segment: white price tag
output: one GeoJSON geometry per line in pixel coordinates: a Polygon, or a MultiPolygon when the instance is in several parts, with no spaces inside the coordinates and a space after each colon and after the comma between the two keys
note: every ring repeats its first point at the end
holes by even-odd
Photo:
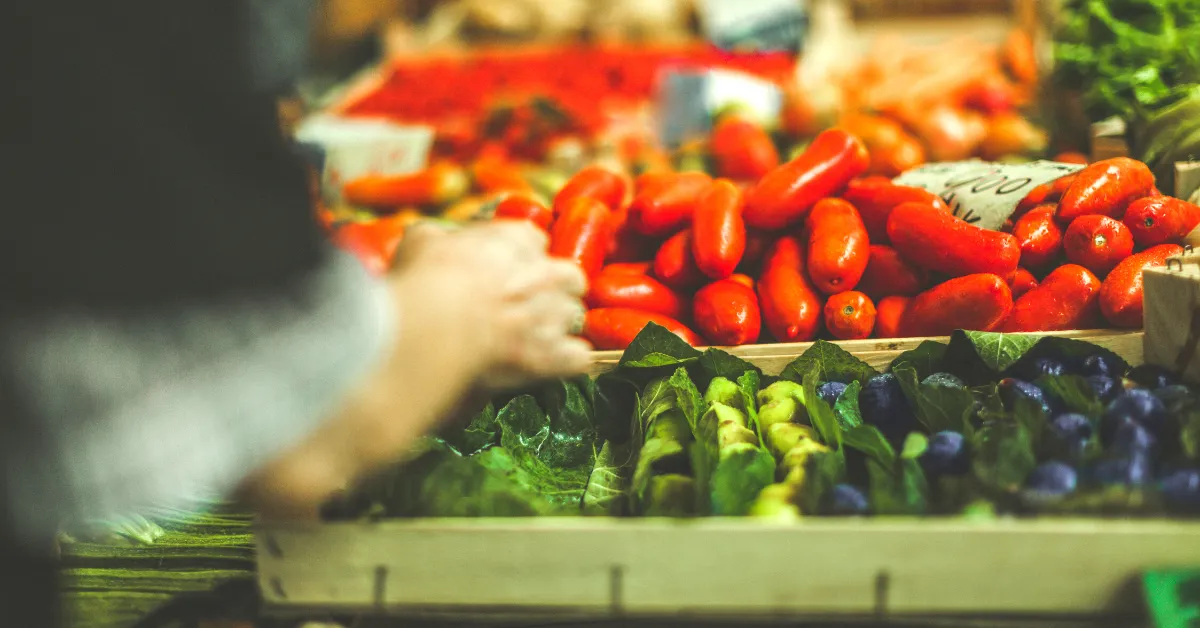
{"type": "Polygon", "coordinates": [[[956,216],[985,229],[999,230],[1014,212],[1019,204],[1034,188],[1082,170],[1083,165],[1044,161],[1039,161],[1026,164],[999,164],[975,160],[971,161],[927,164],[909,171],[893,180],[896,184],[926,189],[941,197],[951,208],[956,216]]]}
{"type": "Polygon", "coordinates": [[[331,201],[340,195],[340,188],[348,181],[368,174],[397,175],[419,171],[426,166],[434,138],[433,127],[418,125],[400,125],[383,120],[369,119],[350,119],[331,116],[319,116],[306,121],[295,133],[297,141],[321,146],[324,150],[323,188],[331,201]]]}
{"type": "Polygon", "coordinates": [[[686,71],[680,70],[668,70],[660,81],[659,112],[662,139],[667,146],[677,146],[684,142],[706,136],[711,129],[711,115],[730,105],[739,105],[750,115],[765,124],[778,120],[783,100],[782,92],[776,84],[745,73],[727,70],[686,71]]]}
{"type": "Polygon", "coordinates": [[[808,21],[808,0],[699,0],[697,6],[706,35],[713,44],[724,49],[752,49],[762,51],[784,51],[797,52],[801,48],[808,21]]]}

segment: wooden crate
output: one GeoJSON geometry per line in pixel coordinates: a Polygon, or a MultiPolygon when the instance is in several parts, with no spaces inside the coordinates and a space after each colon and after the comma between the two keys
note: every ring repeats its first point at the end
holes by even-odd
{"type": "MultiPolygon", "coordinates": [[[[1153,520],[1142,521],[1037,519],[976,522],[959,519],[810,519],[794,525],[747,519],[684,520],[568,518],[505,520],[426,520],[260,526],[257,530],[259,584],[270,612],[281,615],[360,613],[453,617],[461,620],[551,616],[581,618],[725,616],[761,620],[822,616],[964,616],[968,615],[1095,616],[1140,612],[1141,600],[1137,579],[1142,570],[1200,565],[1200,523],[1153,520]]],[[[1104,345],[1134,364],[1142,363],[1142,332],[1085,331],[1056,334],[1104,345]]],[[[878,368],[926,339],[840,343],[878,368]]],[[[734,351],[771,373],[797,357],[808,345],[762,345],[734,351]]],[[[597,372],[613,367],[617,354],[603,354],[597,372]]]]}

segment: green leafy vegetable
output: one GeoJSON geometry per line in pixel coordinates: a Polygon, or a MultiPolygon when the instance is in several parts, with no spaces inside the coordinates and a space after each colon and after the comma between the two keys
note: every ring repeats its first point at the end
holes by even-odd
{"type": "Polygon", "coordinates": [[[1051,336],[1047,336],[1040,339],[1022,355],[1020,359],[1005,370],[1011,374],[1021,373],[1036,360],[1047,358],[1066,363],[1081,363],[1085,358],[1095,355],[1103,356],[1120,373],[1124,373],[1128,368],[1128,363],[1116,354],[1102,347],[1073,339],[1051,336]]]}
{"type": "Polygon", "coordinates": [[[846,445],[865,454],[871,459],[876,461],[885,468],[889,469],[894,466],[897,454],[892,446],[878,429],[870,425],[863,424],[855,427],[845,433],[845,441],[846,445]]]}
{"type": "Polygon", "coordinates": [[[1070,375],[1060,376],[1042,376],[1034,383],[1051,396],[1061,401],[1072,412],[1080,413],[1093,419],[1098,419],[1104,409],[1104,405],[1096,396],[1094,390],[1083,377],[1070,375]]]}
{"type": "Polygon", "coordinates": [[[872,377],[879,373],[865,362],[854,356],[837,345],[830,342],[818,340],[798,358],[786,367],[781,374],[781,378],[800,383],[811,373],[815,374],[819,383],[834,381],[848,383],[856,380],[863,385],[872,377]]]}
{"type": "Polygon", "coordinates": [[[847,431],[861,425],[863,421],[858,399],[861,390],[861,386],[858,380],[850,383],[839,397],[833,408],[834,414],[843,432],[847,431]]]}
{"type": "MultiPolygon", "coordinates": [[[[716,377],[723,377],[731,379],[736,379],[748,372],[760,373],[759,369],[752,364],[736,356],[714,348],[710,348],[699,358],[699,366],[709,380],[716,377]]],[[[709,381],[697,382],[698,386],[707,386],[709,381]]]]}
{"type": "Polygon", "coordinates": [[[702,353],[663,327],[651,322],[640,332],[623,354],[619,364],[623,369],[642,369],[681,365],[698,361],[702,353]]]}
{"type": "Polygon", "coordinates": [[[600,451],[588,479],[582,500],[582,511],[584,515],[599,516],[622,516],[627,514],[629,488],[632,480],[632,464],[634,457],[634,451],[629,442],[619,446],[607,441],[600,451]]]}
{"type": "Polygon", "coordinates": [[[947,348],[945,344],[927,340],[922,342],[918,347],[903,353],[894,360],[890,368],[893,373],[898,368],[907,367],[913,369],[916,373],[918,380],[923,380],[931,374],[943,371],[947,348]]]}
{"type": "Polygon", "coordinates": [[[686,368],[680,367],[672,376],[655,380],[648,385],[639,399],[638,424],[644,436],[633,475],[631,488],[635,511],[647,516],[695,514],[698,471],[706,479],[709,468],[694,470],[692,464],[695,454],[691,448],[692,434],[703,400],[688,376],[686,368]]]}
{"type": "Polygon", "coordinates": [[[787,482],[797,487],[796,499],[802,513],[806,515],[818,515],[827,509],[834,488],[845,476],[845,459],[841,452],[827,451],[815,451],[806,457],[801,467],[795,467],[788,477],[787,482]]]}
{"type": "Polygon", "coordinates": [[[1065,0],[1062,6],[1062,19],[1055,33],[1055,79],[1060,85],[1081,91],[1088,116],[1096,122],[1116,115],[1128,120],[1141,111],[1157,108],[1177,97],[1189,86],[1200,82],[1200,15],[1194,0],[1065,0]]]}
{"type": "Polygon", "coordinates": [[[1033,335],[961,331],[954,331],[944,357],[945,367],[971,385],[981,385],[993,382],[998,379],[999,375],[1015,363],[1038,343],[1038,337],[1033,335]]]}
{"type": "Polygon", "coordinates": [[[473,455],[493,445],[498,441],[500,433],[500,427],[497,421],[497,412],[493,403],[489,402],[485,408],[472,419],[466,428],[462,431],[460,436],[449,441],[453,446],[466,455],[473,455]]]}
{"type": "Polygon", "coordinates": [[[804,405],[807,410],[813,426],[820,435],[825,444],[835,450],[840,450],[843,441],[841,425],[834,414],[833,410],[817,393],[817,388],[820,383],[818,370],[810,370],[803,380],[804,405]]]}
{"type": "Polygon", "coordinates": [[[919,422],[930,432],[949,430],[964,432],[976,405],[975,398],[970,389],[936,384],[927,384],[919,382],[917,372],[910,366],[906,365],[898,368],[894,368],[893,372],[901,386],[919,422]]]}
{"type": "Polygon", "coordinates": [[[973,465],[974,476],[985,486],[998,492],[1012,492],[1017,489],[1036,465],[1032,439],[1028,428],[1021,423],[991,422],[975,432],[972,439],[973,465]]]}
{"type": "Polygon", "coordinates": [[[543,405],[548,416],[549,442],[542,448],[545,452],[540,457],[552,466],[565,467],[576,467],[590,463],[595,455],[598,437],[592,401],[588,397],[587,392],[592,386],[591,380],[585,378],[581,380],[562,380],[546,387],[543,397],[543,405]]]}
{"type": "Polygon", "coordinates": [[[763,448],[755,431],[751,428],[749,415],[737,406],[745,407],[746,391],[726,378],[717,378],[712,381],[706,394],[707,410],[698,422],[695,434],[699,446],[697,454],[704,459],[699,465],[712,470],[705,483],[699,483],[697,487],[706,492],[699,501],[710,503],[713,514],[724,516],[746,515],[760,491],[773,482],[775,474],[775,459],[763,448]]]}

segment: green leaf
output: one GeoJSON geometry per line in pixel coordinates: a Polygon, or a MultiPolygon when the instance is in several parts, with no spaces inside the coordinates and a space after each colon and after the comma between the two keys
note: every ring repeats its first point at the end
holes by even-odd
{"type": "Polygon", "coordinates": [[[631,443],[616,445],[606,441],[597,457],[586,486],[582,500],[582,511],[584,515],[595,516],[622,516],[627,514],[629,493],[632,480],[634,449],[631,443]]]}
{"type": "Polygon", "coordinates": [[[995,381],[1001,373],[1014,364],[1038,342],[1039,336],[1020,334],[1007,334],[958,330],[952,336],[944,357],[944,366],[948,371],[960,376],[970,385],[981,385],[995,381]]]}
{"type": "Polygon", "coordinates": [[[1194,461],[1200,460],[1200,411],[1194,410],[1190,410],[1184,418],[1184,422],[1181,434],[1182,447],[1185,454],[1188,458],[1194,461]]]}
{"type": "Polygon", "coordinates": [[[696,424],[705,408],[702,395],[692,380],[686,368],[681,367],[669,378],[669,384],[675,389],[678,407],[682,410],[694,432],[696,424]]]}
{"type": "Polygon", "coordinates": [[[926,514],[929,508],[929,487],[922,469],[915,459],[898,458],[896,469],[891,469],[882,465],[874,459],[868,459],[867,463],[870,485],[868,494],[872,512],[878,515],[919,516],[926,514]]]}
{"type": "Polygon", "coordinates": [[[1040,450],[1046,429],[1046,425],[1050,418],[1040,404],[1026,397],[1021,397],[1015,400],[1011,415],[1013,421],[1018,425],[1022,426],[1029,438],[1031,446],[1035,452],[1040,450]]]}
{"type": "MultiPolygon", "coordinates": [[[[645,513],[655,499],[656,492],[652,490],[656,484],[655,478],[672,475],[688,477],[690,490],[695,490],[688,444],[679,437],[689,433],[686,418],[678,408],[671,408],[661,413],[655,418],[655,422],[660,424],[652,437],[647,439],[640,450],[633,475],[631,489],[634,502],[635,512],[645,513]]],[[[694,497],[689,499],[689,503],[694,503],[694,497]]]]}
{"type": "Polygon", "coordinates": [[[928,340],[922,342],[918,347],[903,353],[892,362],[889,370],[893,372],[897,369],[903,367],[912,368],[916,372],[918,380],[922,381],[931,374],[942,372],[948,345],[928,340]]]}
{"type": "Polygon", "coordinates": [[[893,468],[896,460],[896,453],[891,445],[879,430],[872,425],[862,424],[847,431],[844,436],[846,445],[865,454],[871,459],[877,461],[887,469],[893,468]]]}
{"type": "Polygon", "coordinates": [[[824,444],[835,450],[840,450],[843,442],[842,429],[832,409],[817,393],[817,389],[820,379],[819,371],[813,368],[803,377],[804,405],[807,410],[811,423],[821,437],[824,444]]]}
{"type": "Polygon", "coordinates": [[[464,458],[444,447],[428,451],[414,460],[375,479],[366,493],[384,506],[384,516],[396,518],[433,517],[518,517],[555,514],[562,511],[532,487],[521,467],[503,447],[494,447],[476,456],[464,458]]]}
{"type": "Polygon", "coordinates": [[[588,464],[593,460],[598,443],[598,436],[592,402],[588,397],[587,391],[591,388],[591,380],[584,378],[572,380],[561,380],[547,386],[543,392],[542,403],[549,416],[550,440],[543,448],[542,459],[552,466],[563,467],[576,467],[588,464]]]}
{"type": "Polygon", "coordinates": [[[746,413],[752,428],[758,436],[760,443],[765,443],[765,436],[758,420],[757,396],[761,385],[761,379],[758,371],[751,370],[743,373],[737,380],[742,397],[742,408],[746,413]]]}
{"type": "Polygon", "coordinates": [[[817,515],[825,510],[834,488],[845,476],[845,459],[841,452],[830,451],[813,453],[806,459],[802,484],[799,488],[797,501],[802,512],[807,515],[817,515]]]}
{"type": "Polygon", "coordinates": [[[1031,436],[1027,427],[1019,423],[993,422],[976,431],[972,438],[973,470],[975,477],[985,486],[993,490],[1010,493],[1016,491],[1025,480],[1036,464],[1031,436]]]}
{"type": "Polygon", "coordinates": [[[696,492],[694,478],[679,474],[665,474],[651,477],[641,497],[641,514],[646,517],[661,517],[680,518],[694,516],[698,511],[698,506],[695,502],[696,492]]]}
{"type": "Polygon", "coordinates": [[[857,380],[850,383],[839,397],[834,406],[833,410],[839,424],[844,432],[861,425],[863,421],[858,401],[861,390],[861,385],[857,380]]]}
{"type": "Polygon", "coordinates": [[[540,454],[544,445],[550,440],[550,419],[531,395],[521,395],[511,401],[499,411],[497,421],[501,429],[501,445],[511,448],[517,447],[527,451],[536,456],[540,454]]]}
{"type": "Polygon", "coordinates": [[[499,439],[500,429],[497,419],[497,412],[493,403],[489,402],[483,410],[472,418],[464,430],[451,432],[445,440],[465,455],[473,455],[497,443],[499,439]]]}
{"type": "Polygon", "coordinates": [[[1095,355],[1104,356],[1116,369],[1118,373],[1125,373],[1129,367],[1128,363],[1115,353],[1107,349],[1094,344],[1082,341],[1052,336],[1042,338],[1017,361],[1006,370],[1013,376],[1018,376],[1026,370],[1034,361],[1044,358],[1048,358],[1065,363],[1081,363],[1085,358],[1095,355]]]}
{"type": "Polygon", "coordinates": [[[773,483],[776,467],[774,458],[764,448],[740,444],[721,454],[716,468],[711,478],[711,502],[712,514],[718,516],[743,516],[749,513],[752,506],[762,490],[773,483]]]}
{"type": "Polygon", "coordinates": [[[637,336],[623,354],[619,364],[621,368],[638,369],[680,365],[698,361],[703,354],[663,327],[651,321],[637,336]]]}
{"type": "Polygon", "coordinates": [[[1104,406],[1096,396],[1094,390],[1083,377],[1068,375],[1061,376],[1042,376],[1034,383],[1051,396],[1061,401],[1070,411],[1082,414],[1093,419],[1098,419],[1103,412],[1104,406]]]}
{"type": "Polygon", "coordinates": [[[799,383],[804,381],[809,373],[815,373],[818,384],[832,381],[848,383],[854,380],[865,386],[868,379],[878,374],[874,368],[835,344],[826,341],[818,340],[798,358],[782,370],[781,377],[799,383]]]}
{"type": "Polygon", "coordinates": [[[619,444],[630,442],[635,430],[639,392],[637,385],[617,373],[611,372],[602,375],[594,380],[594,413],[598,437],[602,441],[612,442],[619,444]]]}
{"type": "MultiPolygon", "coordinates": [[[[733,355],[715,348],[708,348],[699,359],[699,367],[704,373],[707,380],[718,377],[723,377],[734,380],[750,370],[760,374],[759,369],[753,364],[733,355]]],[[[698,385],[707,385],[707,381],[698,383],[698,385]]]]}
{"type": "Polygon", "coordinates": [[[963,432],[967,429],[970,416],[975,408],[975,397],[969,389],[935,384],[926,384],[918,382],[916,370],[906,365],[893,370],[895,375],[919,422],[932,433],[948,430],[963,432]]]}
{"type": "Polygon", "coordinates": [[[917,460],[924,454],[928,447],[928,439],[925,435],[918,433],[912,433],[907,436],[900,453],[900,457],[907,460],[917,460]]]}

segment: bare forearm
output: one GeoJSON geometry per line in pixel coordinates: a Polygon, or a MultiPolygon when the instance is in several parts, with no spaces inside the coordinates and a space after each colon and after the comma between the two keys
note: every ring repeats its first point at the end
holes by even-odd
{"type": "MultiPolygon", "coordinates": [[[[399,338],[384,364],[357,388],[337,415],[294,449],[260,469],[244,484],[242,497],[255,504],[265,518],[314,518],[321,504],[332,495],[368,473],[398,460],[421,436],[432,431],[435,425],[457,413],[468,412],[478,397],[470,347],[462,346],[454,337],[443,337],[445,312],[430,312],[429,308],[416,306],[415,300],[405,310],[399,338]]],[[[404,293],[418,296],[425,287],[413,285],[404,293]]]]}

